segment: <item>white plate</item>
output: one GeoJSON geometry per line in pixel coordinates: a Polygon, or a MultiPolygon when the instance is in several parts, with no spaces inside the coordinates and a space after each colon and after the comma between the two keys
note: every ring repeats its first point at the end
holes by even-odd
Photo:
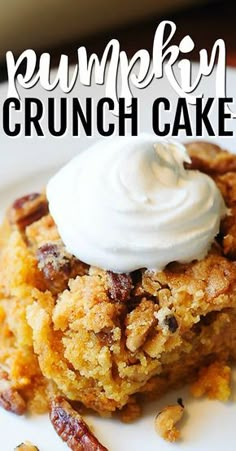
{"type": "MultiPolygon", "coordinates": [[[[99,418],[94,415],[89,417],[88,421],[94,428],[99,439],[111,451],[127,451],[131,448],[135,451],[171,451],[176,448],[185,451],[222,451],[223,447],[230,451],[235,451],[236,447],[236,405],[232,402],[224,404],[218,402],[203,400],[195,400],[190,397],[187,389],[169,393],[166,397],[146,407],[144,416],[133,425],[124,425],[113,419],[109,420],[99,418]],[[182,423],[181,428],[183,440],[177,445],[168,444],[156,435],[153,425],[155,415],[160,408],[168,403],[174,403],[178,397],[182,397],[186,406],[185,419],[182,423]]],[[[43,187],[52,173],[80,150],[90,144],[95,138],[87,138],[83,135],[79,138],[73,138],[68,134],[63,138],[52,138],[48,136],[41,138],[26,138],[22,136],[18,138],[8,138],[3,132],[0,125],[1,142],[0,146],[0,213],[2,214],[7,205],[16,197],[43,187]]],[[[47,415],[30,418],[19,418],[0,409],[0,451],[13,451],[15,446],[25,440],[30,440],[38,446],[41,451],[67,451],[67,447],[57,436],[49,422],[47,415]]],[[[140,131],[151,131],[151,106],[155,98],[159,95],[168,97],[174,103],[177,97],[166,81],[162,79],[153,83],[146,89],[138,93],[140,100],[140,131]]],[[[80,99],[90,95],[96,100],[105,95],[103,87],[97,87],[93,86],[89,88],[79,88],[80,99]]],[[[203,90],[206,96],[214,96],[214,74],[201,83],[199,90],[203,90]]],[[[236,71],[231,69],[228,73],[228,96],[236,97],[236,71]]],[[[233,152],[236,148],[235,138],[215,139],[214,141],[224,145],[233,152]]],[[[27,96],[39,96],[46,100],[47,94],[37,87],[27,92],[27,96]]],[[[1,85],[0,90],[0,104],[6,96],[6,85],[1,85]]],[[[236,121],[231,120],[228,125],[236,131],[236,121]]],[[[216,110],[212,114],[213,123],[217,123],[216,110]]],[[[55,90],[52,95],[59,96],[59,91],[55,90]]],[[[78,91],[74,91],[70,95],[78,96],[78,91]]],[[[46,124],[47,116],[45,115],[43,123],[46,124]]],[[[191,114],[194,114],[194,107],[191,107],[191,114]]]]}

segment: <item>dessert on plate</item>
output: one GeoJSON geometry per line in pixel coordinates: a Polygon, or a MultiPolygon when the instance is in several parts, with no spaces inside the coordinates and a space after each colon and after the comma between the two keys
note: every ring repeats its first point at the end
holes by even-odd
{"type": "MultiPolygon", "coordinates": [[[[0,241],[0,404],[5,408],[19,414],[29,411],[43,412],[54,408],[51,417],[55,416],[55,398],[76,401],[104,416],[120,411],[124,420],[128,421],[139,415],[141,402],[146,399],[156,399],[170,389],[196,380],[200,369],[213,365],[220,370],[236,358],[236,157],[214,144],[196,141],[185,146],[171,142],[158,142],[152,136],[144,135],[138,138],[119,139],[98,144],[78,156],[50,180],[46,192],[29,194],[16,200],[7,211],[1,230],[0,241]]],[[[223,387],[220,399],[228,399],[227,386],[223,387]]]]}

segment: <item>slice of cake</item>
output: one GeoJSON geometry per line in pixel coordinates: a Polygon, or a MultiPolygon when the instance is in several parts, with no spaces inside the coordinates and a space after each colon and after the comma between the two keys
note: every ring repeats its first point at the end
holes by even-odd
{"type": "Polygon", "coordinates": [[[221,192],[227,207],[227,214],[222,218],[219,231],[205,257],[184,264],[172,260],[163,270],[137,269],[130,272],[120,273],[95,267],[83,262],[69,252],[48,209],[48,202],[45,194],[32,194],[19,199],[9,208],[1,230],[0,279],[0,362],[1,369],[0,394],[0,404],[7,409],[20,414],[26,410],[45,411],[48,407],[48,402],[52,389],[69,400],[75,400],[103,415],[108,415],[120,409],[127,420],[139,414],[139,404],[141,400],[158,398],[169,389],[196,380],[200,368],[219,362],[226,363],[235,359],[236,351],[236,237],[236,157],[212,144],[197,141],[186,146],[193,163],[185,163],[189,171],[196,168],[209,175],[217,185],[221,192]]]}

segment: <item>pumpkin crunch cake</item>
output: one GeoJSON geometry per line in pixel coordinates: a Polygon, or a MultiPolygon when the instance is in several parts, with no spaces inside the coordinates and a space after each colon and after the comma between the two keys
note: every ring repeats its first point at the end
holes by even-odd
{"type": "Polygon", "coordinates": [[[207,174],[214,180],[221,192],[228,208],[227,214],[221,222],[220,231],[206,257],[187,263],[170,263],[162,272],[143,269],[121,274],[93,267],[80,261],[67,250],[49,211],[46,195],[34,193],[16,200],[8,210],[1,229],[0,282],[0,403],[4,408],[20,414],[29,411],[43,412],[47,410],[52,391],[68,400],[77,401],[105,416],[117,411],[122,411],[123,419],[128,421],[139,414],[140,402],[145,399],[155,399],[170,389],[197,380],[199,370],[212,364],[219,368],[236,359],[236,157],[216,145],[203,142],[194,142],[186,146],[192,162],[185,165],[190,169],[197,169],[207,174]]]}

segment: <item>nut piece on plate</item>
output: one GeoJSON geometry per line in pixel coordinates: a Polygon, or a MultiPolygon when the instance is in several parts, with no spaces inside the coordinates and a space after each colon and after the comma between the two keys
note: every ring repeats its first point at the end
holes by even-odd
{"type": "Polygon", "coordinates": [[[3,371],[0,370],[0,406],[4,408],[5,410],[9,411],[18,415],[23,415],[26,411],[26,404],[24,400],[17,390],[12,387],[10,381],[9,381],[7,372],[3,371]]]}
{"type": "Polygon", "coordinates": [[[17,446],[14,451],[39,451],[39,449],[35,446],[30,443],[30,442],[27,441],[17,446]]]}
{"type": "Polygon", "coordinates": [[[104,446],[100,444],[96,437],[93,434],[79,413],[75,411],[67,401],[62,397],[57,397],[52,399],[50,407],[50,419],[54,428],[63,441],[65,441],[70,449],[73,451],[109,451],[104,446]]]}
{"type": "Polygon", "coordinates": [[[156,431],[161,437],[170,442],[174,442],[180,438],[180,431],[174,426],[182,419],[184,411],[184,407],[181,400],[178,404],[166,406],[163,410],[159,412],[155,419],[155,427],[156,431]]]}
{"type": "Polygon", "coordinates": [[[20,231],[24,231],[27,226],[38,220],[47,214],[48,214],[48,204],[45,194],[33,193],[22,197],[16,200],[8,211],[8,218],[11,225],[15,225],[20,231]]]}
{"type": "Polygon", "coordinates": [[[226,401],[229,399],[231,392],[230,386],[231,374],[231,368],[223,363],[221,362],[215,362],[207,367],[203,368],[199,372],[199,376],[196,382],[191,385],[191,392],[193,396],[197,397],[201,397],[205,395],[210,399],[216,399],[220,401],[226,401]]]}

